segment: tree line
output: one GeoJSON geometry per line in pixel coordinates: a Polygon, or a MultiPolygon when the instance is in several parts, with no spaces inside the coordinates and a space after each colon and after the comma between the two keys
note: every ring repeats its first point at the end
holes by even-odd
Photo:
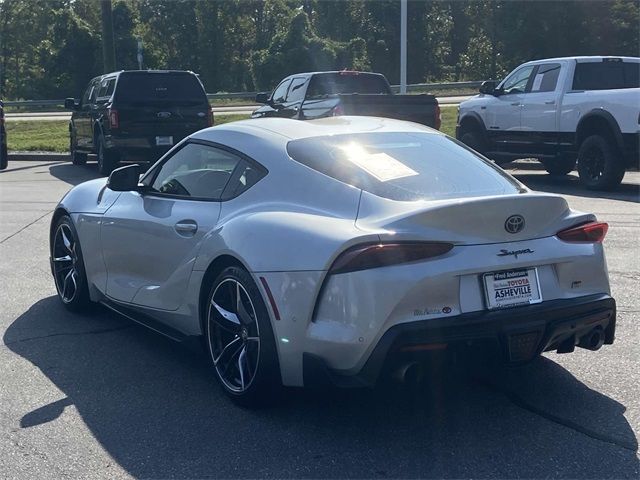
{"type": "MultiPolygon", "coordinates": [[[[400,0],[332,0],[113,0],[113,22],[117,69],[138,69],[138,40],[142,40],[144,68],[191,70],[199,74],[208,92],[271,89],[281,77],[297,72],[346,68],[383,72],[393,84],[399,80],[400,0]]],[[[639,55],[640,41],[640,3],[634,0],[584,1],[515,1],[493,0],[461,1],[427,1],[409,0],[408,5],[408,83],[473,80],[498,78],[518,64],[531,59],[572,55],[639,55]]],[[[0,0],[0,97],[7,99],[36,99],[78,96],[89,79],[103,72],[102,60],[100,4],[98,0],[0,0]]]]}

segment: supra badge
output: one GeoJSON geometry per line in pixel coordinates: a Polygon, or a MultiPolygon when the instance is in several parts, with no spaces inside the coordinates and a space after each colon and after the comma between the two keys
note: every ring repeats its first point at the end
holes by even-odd
{"type": "Polygon", "coordinates": [[[512,255],[517,259],[519,254],[526,254],[533,253],[535,252],[528,248],[527,249],[513,250],[511,250],[501,249],[497,256],[508,256],[512,255]]]}
{"type": "Polygon", "coordinates": [[[524,217],[520,215],[512,215],[506,219],[504,226],[505,230],[509,233],[514,234],[518,233],[524,229],[525,223],[524,217]]]}

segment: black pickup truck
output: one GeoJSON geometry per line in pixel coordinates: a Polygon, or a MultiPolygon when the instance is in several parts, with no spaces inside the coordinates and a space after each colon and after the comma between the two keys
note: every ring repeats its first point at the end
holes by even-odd
{"type": "Polygon", "coordinates": [[[154,162],[174,145],[190,134],[212,125],[211,111],[203,85],[194,72],[172,70],[116,71],[97,77],[90,81],[82,99],[67,98],[64,107],[73,111],[69,126],[71,159],[74,165],[86,164],[88,154],[96,152],[99,173],[107,177],[120,161],[154,162]]]}
{"type": "Polygon", "coordinates": [[[255,102],[265,104],[252,113],[252,118],[269,117],[281,117],[304,120],[308,120],[341,115],[374,116],[405,120],[423,124],[439,130],[441,122],[439,105],[436,98],[431,94],[413,95],[394,95],[388,81],[382,74],[351,71],[333,71],[294,74],[282,80],[272,93],[258,93],[255,102]]]}

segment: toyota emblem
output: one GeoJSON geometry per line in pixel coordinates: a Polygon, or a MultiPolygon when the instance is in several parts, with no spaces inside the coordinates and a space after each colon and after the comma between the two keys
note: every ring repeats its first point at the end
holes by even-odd
{"type": "Polygon", "coordinates": [[[509,233],[514,234],[518,233],[524,229],[525,223],[524,217],[520,215],[512,215],[506,219],[504,226],[505,230],[509,233]]]}

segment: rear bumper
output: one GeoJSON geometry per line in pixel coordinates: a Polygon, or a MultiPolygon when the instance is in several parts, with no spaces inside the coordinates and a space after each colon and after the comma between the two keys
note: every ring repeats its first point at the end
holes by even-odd
{"type": "Polygon", "coordinates": [[[320,357],[305,352],[303,359],[304,386],[318,386],[361,387],[374,385],[384,367],[409,350],[428,349],[430,345],[448,349],[464,346],[471,346],[475,343],[493,344],[506,362],[516,364],[528,361],[545,351],[560,349],[566,352],[571,351],[581,338],[596,328],[604,330],[604,344],[612,344],[615,337],[616,305],[614,299],[604,293],[571,299],[554,300],[538,304],[508,309],[468,313],[452,317],[406,323],[393,326],[383,335],[360,371],[355,373],[330,369],[320,357]]]}

